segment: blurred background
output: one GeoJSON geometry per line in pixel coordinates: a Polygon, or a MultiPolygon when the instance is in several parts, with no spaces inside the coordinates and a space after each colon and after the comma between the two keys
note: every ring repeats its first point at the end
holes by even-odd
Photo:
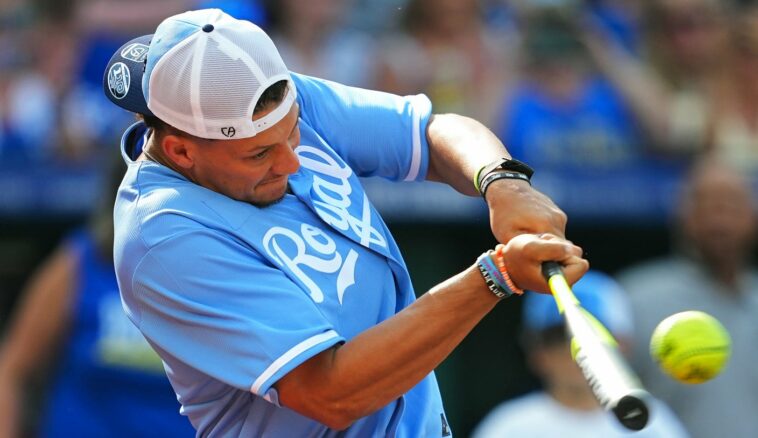
{"type": "MultiPolygon", "coordinates": [[[[152,32],[164,17],[189,9],[218,6],[236,17],[250,19],[270,32],[290,69],[355,86],[405,94],[427,93],[437,113],[454,112],[477,118],[497,134],[513,155],[536,168],[534,184],[569,214],[568,237],[584,248],[594,268],[614,275],[637,264],[674,252],[682,235],[677,219],[684,180],[693,163],[714,159],[747,176],[752,189],[758,169],[758,8],[751,1],[707,0],[308,0],[211,1],[191,0],[0,0],[0,333],[7,329],[12,313],[35,270],[68,233],[85,223],[107,186],[107,172],[123,129],[135,118],[108,102],[102,91],[102,75],[110,55],[129,38],[152,32]]],[[[469,265],[485,249],[494,245],[483,200],[464,197],[436,183],[398,184],[366,180],[368,193],[387,221],[405,255],[418,294],[469,265]]],[[[520,327],[520,299],[511,299],[498,306],[437,370],[451,426],[458,436],[467,436],[488,411],[500,402],[525,393],[540,385],[526,365],[516,336],[520,327]]],[[[754,245],[747,245],[747,265],[755,253],[754,245]]],[[[752,232],[735,237],[752,243],[752,232]]],[[[719,227],[706,231],[719,237],[719,227]]]]}

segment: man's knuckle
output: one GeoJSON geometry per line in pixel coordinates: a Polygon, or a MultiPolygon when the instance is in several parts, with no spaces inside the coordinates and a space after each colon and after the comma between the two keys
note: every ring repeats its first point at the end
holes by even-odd
{"type": "Polygon", "coordinates": [[[527,241],[523,243],[523,248],[525,252],[532,252],[536,250],[537,246],[537,242],[535,241],[527,241]]]}

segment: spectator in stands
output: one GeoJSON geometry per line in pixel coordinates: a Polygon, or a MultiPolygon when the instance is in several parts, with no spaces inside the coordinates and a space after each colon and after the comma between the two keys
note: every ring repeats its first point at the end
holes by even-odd
{"type": "Polygon", "coordinates": [[[355,27],[372,35],[393,32],[402,15],[402,11],[409,0],[350,0],[354,5],[351,9],[348,21],[355,27]]]}
{"type": "Polygon", "coordinates": [[[642,49],[644,35],[642,29],[642,10],[644,3],[637,0],[593,0],[584,2],[586,10],[587,20],[592,23],[591,26],[597,26],[603,30],[605,34],[625,50],[634,55],[639,55],[642,49]]]}
{"type": "Polygon", "coordinates": [[[15,143],[10,137],[9,126],[9,102],[8,95],[12,80],[24,64],[26,51],[21,43],[25,41],[22,34],[24,27],[24,18],[28,13],[28,7],[23,7],[16,1],[0,1],[0,158],[6,158],[9,153],[8,149],[15,143]]]}
{"type": "Polygon", "coordinates": [[[67,16],[55,16],[40,20],[29,22],[16,30],[22,33],[14,38],[16,59],[14,64],[3,73],[3,92],[0,96],[0,113],[3,122],[0,127],[3,132],[3,146],[1,152],[4,160],[19,161],[36,161],[54,158],[58,142],[64,141],[60,128],[58,107],[62,97],[69,89],[74,73],[77,38],[71,30],[71,23],[67,16]]]}
{"type": "Polygon", "coordinates": [[[502,82],[509,74],[509,48],[516,39],[494,33],[485,26],[482,13],[477,0],[410,0],[405,9],[402,31],[391,35],[384,41],[378,87],[384,90],[399,94],[409,94],[421,91],[428,95],[438,112],[453,112],[473,117],[491,127],[502,82]]]}
{"type": "Polygon", "coordinates": [[[274,29],[272,36],[284,60],[290,69],[297,72],[320,77],[353,86],[372,88],[376,86],[377,60],[377,48],[370,38],[366,35],[346,27],[345,19],[349,16],[355,0],[313,0],[306,2],[295,0],[285,0],[277,3],[277,7],[271,9],[274,29]]]}
{"type": "Polygon", "coordinates": [[[732,52],[729,45],[730,3],[719,0],[654,0],[649,3],[645,21],[649,30],[649,58],[644,60],[637,58],[605,37],[601,29],[595,28],[585,40],[602,70],[622,93],[630,104],[658,151],[688,157],[713,148],[716,132],[727,126],[716,127],[713,123],[720,119],[720,102],[733,79],[732,52]]]}
{"type": "Polygon", "coordinates": [[[0,155],[6,162],[19,160],[29,163],[86,161],[98,156],[103,145],[112,145],[132,120],[132,115],[110,104],[102,94],[102,74],[112,54],[124,40],[152,30],[166,16],[190,9],[214,5],[261,24],[266,21],[262,6],[255,0],[236,2],[232,0],[166,0],[159,2],[148,0],[79,0],[72,2],[59,2],[52,0],[36,0],[32,2],[10,2],[0,8],[0,44],[0,62],[0,155]]]}
{"type": "Polygon", "coordinates": [[[581,10],[568,4],[561,6],[535,6],[521,8],[518,19],[522,24],[521,72],[518,78],[510,83],[503,97],[497,132],[503,142],[508,145],[513,156],[531,163],[537,168],[564,168],[585,170],[588,166],[593,170],[616,169],[637,162],[642,155],[640,151],[644,140],[638,128],[637,121],[626,102],[608,80],[598,73],[591,58],[583,45],[580,27],[581,10]]]}
{"type": "MultiPolygon", "coordinates": [[[[633,436],[639,438],[677,438],[687,436],[679,422],[665,405],[657,401],[653,401],[649,423],[642,431],[635,432],[625,429],[612,414],[601,408],[577,365],[573,362],[562,316],[558,312],[554,299],[548,295],[527,294],[524,298],[523,310],[523,343],[529,366],[543,383],[543,389],[512,400],[503,402],[488,414],[473,433],[474,438],[526,437],[535,438],[571,437],[584,438],[604,438],[633,436]]],[[[584,307],[604,324],[619,342],[623,349],[632,338],[632,317],[626,294],[612,278],[592,269],[572,288],[584,307]]]]}
{"type": "Polygon", "coordinates": [[[195,433],[188,420],[179,413],[180,405],[165,375],[161,361],[127,317],[122,307],[112,261],[113,229],[112,215],[115,193],[126,167],[118,155],[113,167],[102,204],[94,212],[88,226],[70,234],[30,280],[11,321],[0,351],[0,438],[11,438],[29,436],[52,437],[192,437],[195,433]],[[32,411],[40,403],[30,403],[29,391],[39,384],[41,376],[46,385],[42,412],[32,411]],[[34,419],[33,424],[23,424],[25,419],[34,419]]]}
{"type": "Polygon", "coordinates": [[[675,250],[667,257],[649,261],[620,273],[617,278],[630,295],[638,331],[634,346],[634,364],[645,384],[672,407],[693,437],[753,437],[758,429],[758,416],[754,415],[758,402],[758,373],[754,372],[758,359],[758,273],[751,259],[755,249],[756,225],[754,194],[748,181],[737,169],[713,158],[705,157],[696,163],[684,186],[672,230],[675,239],[675,250]],[[667,316],[684,310],[699,310],[711,314],[722,322],[732,336],[732,357],[721,374],[711,381],[698,385],[683,385],[664,375],[649,356],[649,341],[655,326],[667,316]]]}
{"type": "Polygon", "coordinates": [[[86,160],[93,156],[92,152],[108,147],[117,142],[121,132],[134,120],[132,115],[111,105],[102,93],[102,74],[112,53],[119,47],[124,40],[140,34],[149,33],[165,16],[193,8],[199,0],[163,0],[159,2],[147,0],[78,0],[73,3],[64,3],[70,10],[74,29],[79,38],[75,75],[72,83],[60,102],[60,120],[61,130],[66,133],[68,155],[86,160]]]}
{"type": "Polygon", "coordinates": [[[754,4],[746,8],[733,18],[733,23],[729,28],[732,60],[728,74],[715,95],[709,112],[706,127],[705,149],[710,150],[732,164],[752,172],[758,171],[758,6],[754,4]]]}

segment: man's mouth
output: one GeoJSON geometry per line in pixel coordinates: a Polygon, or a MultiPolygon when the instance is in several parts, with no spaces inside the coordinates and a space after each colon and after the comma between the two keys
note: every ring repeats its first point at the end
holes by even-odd
{"type": "Polygon", "coordinates": [[[283,176],[279,176],[261,181],[258,186],[269,185],[275,183],[281,182],[285,180],[286,180],[287,176],[285,175],[281,175],[283,176]]]}

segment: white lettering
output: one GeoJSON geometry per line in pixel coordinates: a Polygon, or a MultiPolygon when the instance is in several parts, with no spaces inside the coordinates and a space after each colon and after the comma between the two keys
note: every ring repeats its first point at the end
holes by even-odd
{"type": "MultiPolygon", "coordinates": [[[[319,285],[301,268],[305,266],[326,274],[332,274],[338,272],[336,282],[337,299],[341,305],[346,289],[355,283],[355,267],[360,254],[351,248],[344,259],[338,252],[335,241],[320,228],[306,224],[301,224],[300,234],[280,226],[273,227],[267,231],[263,238],[263,245],[268,253],[278,264],[292,272],[309,290],[311,298],[317,303],[323,302],[324,294],[319,285]]],[[[313,171],[314,208],[323,221],[340,231],[352,231],[362,246],[368,247],[372,244],[386,247],[387,243],[382,233],[371,225],[371,210],[367,195],[363,194],[361,210],[361,217],[354,217],[349,210],[352,205],[350,196],[353,191],[349,179],[353,172],[347,165],[341,165],[337,160],[318,148],[301,144],[296,150],[301,165],[313,171]]]]}
{"type": "Polygon", "coordinates": [[[361,218],[350,215],[349,209],[352,204],[349,196],[352,192],[352,188],[349,182],[349,178],[353,172],[348,166],[343,167],[332,157],[323,151],[311,146],[301,145],[296,149],[301,165],[324,176],[314,175],[313,185],[315,194],[321,199],[314,201],[314,207],[321,218],[331,226],[343,231],[352,230],[356,235],[361,245],[368,247],[372,244],[386,247],[387,243],[383,235],[371,225],[371,213],[369,201],[364,192],[361,218]]]}
{"type": "Polygon", "coordinates": [[[345,290],[350,286],[355,283],[354,275],[355,265],[359,254],[351,248],[345,259],[345,262],[338,275],[337,282],[337,296],[340,304],[342,304],[345,290]]]}
{"type": "Polygon", "coordinates": [[[319,149],[311,146],[301,145],[296,148],[296,152],[300,160],[301,165],[305,166],[315,172],[341,179],[347,179],[353,173],[351,168],[347,166],[343,167],[339,165],[335,159],[319,149]],[[321,160],[315,160],[307,156],[308,152],[321,160]]]}
{"type": "Polygon", "coordinates": [[[324,294],[318,285],[301,269],[299,265],[304,265],[323,273],[336,273],[342,264],[342,257],[336,251],[336,243],[320,229],[303,223],[300,230],[304,238],[292,231],[282,227],[273,227],[264,235],[263,244],[270,256],[279,264],[286,267],[302,281],[309,290],[311,297],[315,302],[320,303],[324,301],[324,294]],[[279,244],[278,237],[289,239],[295,246],[295,256],[290,256],[279,244]],[[306,241],[309,247],[321,254],[332,256],[329,260],[306,254],[306,241]]]}

